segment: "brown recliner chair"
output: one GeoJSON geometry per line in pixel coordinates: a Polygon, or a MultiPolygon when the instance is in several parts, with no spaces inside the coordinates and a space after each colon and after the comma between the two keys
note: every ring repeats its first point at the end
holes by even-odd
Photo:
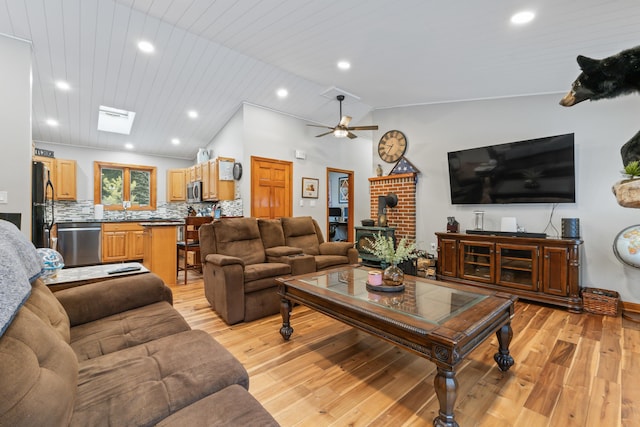
{"type": "Polygon", "coordinates": [[[291,274],[291,265],[281,262],[268,262],[256,218],[232,218],[219,220],[201,226],[199,230],[204,279],[205,296],[215,311],[229,324],[253,320],[280,312],[280,299],[277,293],[276,278],[291,274]]]}
{"type": "Polygon", "coordinates": [[[284,217],[280,218],[284,236],[284,242],[286,246],[300,248],[306,254],[314,256],[317,271],[339,266],[358,263],[358,252],[354,247],[353,242],[325,242],[320,228],[317,222],[310,216],[303,217],[284,217]]]}

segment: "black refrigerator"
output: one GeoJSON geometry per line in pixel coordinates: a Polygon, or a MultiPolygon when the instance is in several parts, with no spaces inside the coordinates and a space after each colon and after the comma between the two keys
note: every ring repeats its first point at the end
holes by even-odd
{"type": "Polygon", "coordinates": [[[54,203],[53,199],[54,189],[50,179],[50,172],[43,162],[32,162],[32,241],[37,248],[48,248],[50,245],[50,231],[54,223],[54,203]],[[47,191],[50,187],[50,200],[47,196],[47,191]]]}

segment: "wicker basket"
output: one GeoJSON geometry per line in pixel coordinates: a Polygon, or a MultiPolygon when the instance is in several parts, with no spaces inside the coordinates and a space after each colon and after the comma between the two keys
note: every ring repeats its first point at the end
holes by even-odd
{"type": "Polygon", "coordinates": [[[595,288],[583,288],[582,292],[583,306],[584,310],[591,313],[613,316],[617,316],[620,298],[619,297],[619,293],[615,291],[595,288]]]}

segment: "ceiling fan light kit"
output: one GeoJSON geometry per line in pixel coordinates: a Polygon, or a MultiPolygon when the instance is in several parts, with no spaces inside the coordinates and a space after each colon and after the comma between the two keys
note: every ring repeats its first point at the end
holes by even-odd
{"type": "Polygon", "coordinates": [[[357,135],[356,135],[350,131],[355,130],[378,130],[378,125],[361,126],[349,127],[350,122],[352,118],[349,116],[342,116],[342,102],[346,97],[343,95],[337,95],[336,97],[340,104],[340,119],[339,123],[335,127],[323,126],[309,124],[306,126],[320,127],[330,129],[328,131],[315,136],[318,137],[322,137],[331,134],[338,138],[343,138],[347,137],[351,139],[357,138],[357,135]]]}

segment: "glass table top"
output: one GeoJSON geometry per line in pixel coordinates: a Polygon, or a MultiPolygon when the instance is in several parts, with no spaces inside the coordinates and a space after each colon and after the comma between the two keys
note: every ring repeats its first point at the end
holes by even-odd
{"type": "Polygon", "coordinates": [[[405,289],[401,292],[387,292],[369,291],[366,285],[368,270],[357,268],[349,268],[330,272],[320,272],[315,276],[299,279],[301,282],[348,296],[394,310],[434,324],[441,324],[468,309],[489,296],[452,288],[419,278],[405,276],[405,289]]]}

